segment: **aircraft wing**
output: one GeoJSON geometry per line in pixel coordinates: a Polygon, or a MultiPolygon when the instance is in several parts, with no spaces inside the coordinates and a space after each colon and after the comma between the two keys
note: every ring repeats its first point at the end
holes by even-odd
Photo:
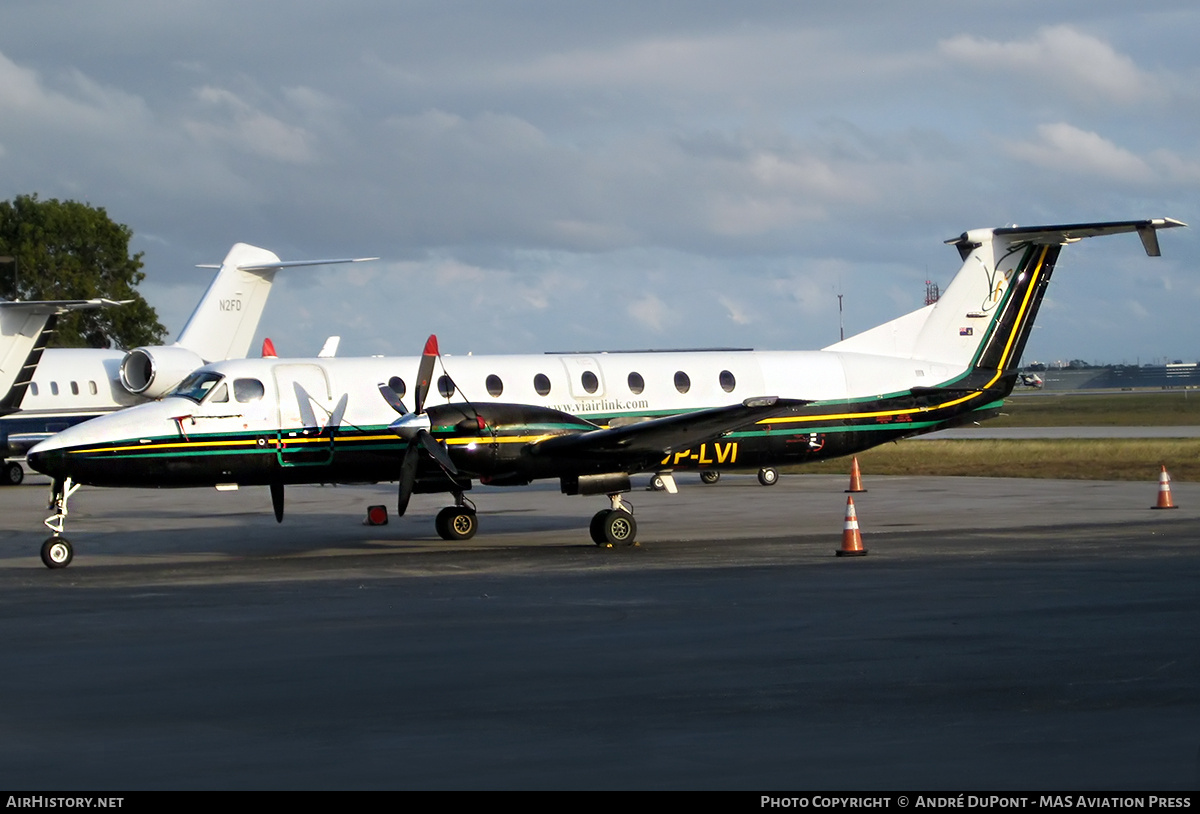
{"type": "Polygon", "coordinates": [[[645,456],[660,457],[671,452],[689,448],[783,412],[787,409],[809,403],[803,400],[763,397],[750,399],[738,404],[680,414],[586,432],[552,437],[535,443],[530,450],[531,454],[593,459],[608,458],[630,460],[645,456]]]}

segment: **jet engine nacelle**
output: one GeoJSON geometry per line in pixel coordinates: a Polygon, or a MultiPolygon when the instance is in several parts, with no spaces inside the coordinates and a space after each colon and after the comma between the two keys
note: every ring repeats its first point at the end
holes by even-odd
{"type": "Polygon", "coordinates": [[[138,347],[126,354],[120,365],[120,381],[123,387],[131,393],[155,399],[165,396],[195,370],[205,364],[204,360],[191,350],[177,346],[138,347]]]}

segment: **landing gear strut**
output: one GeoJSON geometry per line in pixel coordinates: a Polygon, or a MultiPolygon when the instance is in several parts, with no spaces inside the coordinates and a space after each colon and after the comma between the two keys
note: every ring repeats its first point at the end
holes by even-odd
{"type": "Polygon", "coordinates": [[[73,559],[73,548],[70,542],[63,534],[68,508],[67,504],[70,497],[80,488],[80,484],[73,483],[71,477],[64,480],[54,480],[48,507],[56,512],[43,522],[53,532],[52,536],[46,539],[41,548],[41,558],[46,567],[53,569],[66,568],[73,559]]]}
{"type": "Polygon", "coordinates": [[[453,541],[467,540],[474,536],[478,529],[477,513],[474,504],[463,496],[462,492],[456,492],[455,497],[456,505],[444,508],[437,514],[435,521],[435,527],[439,536],[444,540],[453,541]]]}
{"type": "Polygon", "coordinates": [[[636,543],[637,525],[632,513],[632,507],[622,500],[618,492],[609,495],[613,508],[600,511],[592,519],[590,525],[590,536],[595,544],[602,547],[631,546],[636,543]]]}

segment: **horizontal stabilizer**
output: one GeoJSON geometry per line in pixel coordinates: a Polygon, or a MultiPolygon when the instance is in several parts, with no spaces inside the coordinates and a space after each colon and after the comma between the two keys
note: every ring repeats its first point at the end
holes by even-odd
{"type": "Polygon", "coordinates": [[[82,310],[91,310],[128,304],[133,300],[118,301],[105,298],[97,298],[86,300],[48,300],[14,301],[0,300],[0,308],[9,311],[21,311],[29,314],[40,315],[61,314],[69,311],[82,310]]]}
{"type": "MultiPolygon", "coordinates": [[[[1156,230],[1167,228],[1186,227],[1187,223],[1169,218],[1155,218],[1153,219],[1023,227],[1002,227],[988,230],[994,237],[1009,237],[1038,245],[1062,245],[1079,241],[1084,238],[1137,231],[1148,256],[1160,256],[1156,230]]],[[[956,245],[965,260],[978,242],[974,232],[965,232],[958,237],[945,240],[947,244],[956,245]]]]}

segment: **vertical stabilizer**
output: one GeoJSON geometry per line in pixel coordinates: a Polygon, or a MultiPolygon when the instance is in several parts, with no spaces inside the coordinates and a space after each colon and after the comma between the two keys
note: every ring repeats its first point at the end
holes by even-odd
{"type": "Polygon", "coordinates": [[[1061,249],[1083,238],[1137,231],[1149,255],[1158,255],[1157,230],[1187,225],[1169,218],[1133,221],[971,230],[946,242],[957,247],[964,264],[937,302],[826,348],[831,351],[859,353],[929,361],[966,370],[972,368],[1006,374],[1016,369],[1061,249]]]}
{"type": "Polygon", "coordinates": [[[270,251],[239,242],[231,248],[214,279],[177,339],[176,344],[194,352],[207,362],[246,357],[265,306],[276,271],[281,266],[279,257],[270,251]]]}

